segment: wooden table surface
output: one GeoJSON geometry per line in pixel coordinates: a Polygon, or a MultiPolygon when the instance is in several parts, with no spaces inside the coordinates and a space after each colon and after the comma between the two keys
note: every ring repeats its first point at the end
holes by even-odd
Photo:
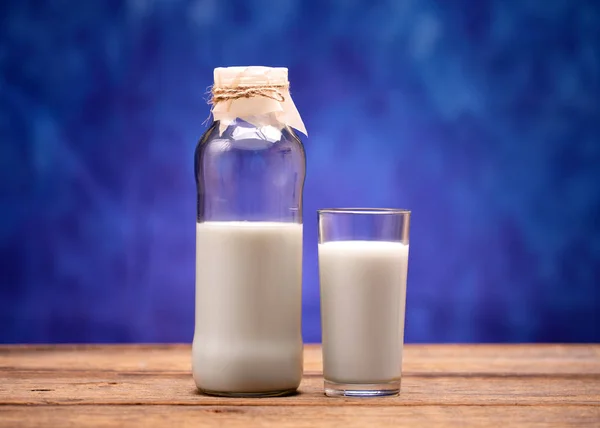
{"type": "Polygon", "coordinates": [[[209,397],[197,393],[191,376],[190,345],[128,345],[44,346],[0,346],[0,426],[62,427],[73,426],[210,427],[295,426],[306,427],[329,426],[335,427],[436,426],[600,426],[600,345],[406,345],[401,396],[397,397],[375,398],[329,398],[324,396],[320,346],[310,345],[305,346],[305,373],[298,395],[283,398],[241,399],[209,397]]]}

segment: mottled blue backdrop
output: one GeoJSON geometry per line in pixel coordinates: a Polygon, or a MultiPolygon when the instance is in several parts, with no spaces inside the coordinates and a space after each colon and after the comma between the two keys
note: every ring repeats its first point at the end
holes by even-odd
{"type": "Polygon", "coordinates": [[[0,2],[0,273],[0,342],[56,342],[191,341],[193,332],[195,209],[193,152],[209,110],[204,98],[215,66],[262,65],[289,66],[293,96],[310,133],[306,142],[308,174],[305,190],[304,339],[320,341],[315,210],[320,207],[345,206],[401,207],[413,209],[406,340],[413,342],[600,341],[600,2],[594,1],[270,0],[219,0],[39,1],[7,0],[0,2]]]}

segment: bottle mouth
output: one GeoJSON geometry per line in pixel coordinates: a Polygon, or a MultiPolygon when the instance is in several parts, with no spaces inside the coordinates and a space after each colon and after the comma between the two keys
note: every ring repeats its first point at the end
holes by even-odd
{"type": "Polygon", "coordinates": [[[388,208],[327,208],[316,210],[320,214],[343,214],[372,215],[409,214],[412,212],[408,209],[388,208]]]}

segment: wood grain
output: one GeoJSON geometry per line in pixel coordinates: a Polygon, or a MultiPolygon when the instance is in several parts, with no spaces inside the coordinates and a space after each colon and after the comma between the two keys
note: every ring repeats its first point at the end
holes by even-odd
{"type": "Polygon", "coordinates": [[[117,426],[125,424],[136,426],[196,426],[200,420],[203,426],[330,426],[342,424],[350,426],[456,426],[526,426],[579,425],[600,426],[600,345],[407,345],[404,360],[401,397],[364,399],[328,398],[323,395],[322,365],[320,346],[305,346],[305,375],[298,394],[290,397],[257,399],[204,397],[196,392],[191,376],[191,348],[187,345],[124,345],[46,346],[22,345],[18,346],[0,346],[0,426],[117,426]]]}
{"type": "Polygon", "coordinates": [[[551,427],[584,426],[597,427],[600,419],[599,407],[579,406],[552,406],[520,407],[508,410],[503,407],[455,406],[397,407],[393,406],[377,407],[366,406],[358,409],[335,405],[319,408],[299,406],[290,407],[284,406],[272,407],[250,406],[242,407],[230,405],[226,406],[183,407],[177,406],[84,406],[71,407],[58,406],[10,406],[0,407],[0,427],[25,427],[38,428],[42,425],[48,427],[90,427],[94,426],[113,427],[117,426],[174,428],[221,427],[241,428],[254,427],[295,427],[304,428],[327,427],[343,428],[354,427],[368,428],[373,427],[516,427],[551,427]]]}

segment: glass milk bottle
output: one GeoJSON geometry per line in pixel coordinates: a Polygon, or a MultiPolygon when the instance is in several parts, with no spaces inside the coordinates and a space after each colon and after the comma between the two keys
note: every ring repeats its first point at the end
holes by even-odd
{"type": "Polygon", "coordinates": [[[300,384],[303,365],[303,347],[301,333],[302,226],[302,198],[306,164],[304,147],[292,128],[307,133],[290,95],[287,68],[249,67],[215,68],[211,102],[214,122],[198,142],[195,154],[195,173],[197,189],[195,333],[193,343],[193,376],[199,390],[208,394],[230,396],[277,396],[295,391],[300,384]]]}

